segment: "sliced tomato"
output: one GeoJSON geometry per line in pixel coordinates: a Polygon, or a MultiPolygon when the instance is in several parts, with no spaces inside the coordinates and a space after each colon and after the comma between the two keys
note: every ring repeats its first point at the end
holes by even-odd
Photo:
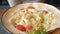
{"type": "Polygon", "coordinates": [[[26,30],[24,26],[22,25],[16,25],[16,28],[21,31],[26,32],[26,30]]]}
{"type": "Polygon", "coordinates": [[[27,8],[33,9],[35,8],[31,5],[30,4],[27,8]]]}
{"type": "Polygon", "coordinates": [[[48,11],[44,10],[43,13],[48,14],[48,11]]]}
{"type": "Polygon", "coordinates": [[[28,31],[32,31],[33,28],[31,24],[27,24],[26,27],[27,32],[28,31]]]}

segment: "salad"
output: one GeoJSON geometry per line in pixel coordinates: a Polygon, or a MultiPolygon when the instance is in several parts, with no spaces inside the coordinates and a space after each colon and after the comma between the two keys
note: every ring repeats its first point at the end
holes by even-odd
{"type": "Polygon", "coordinates": [[[19,12],[18,10],[14,15],[9,18],[11,19],[9,19],[15,28],[20,31],[25,32],[28,34],[47,34],[47,29],[49,29],[51,23],[53,18],[53,14],[49,11],[44,9],[43,10],[41,9],[37,10],[34,6],[30,5],[25,8],[24,7],[20,9],[19,8],[19,12]]]}

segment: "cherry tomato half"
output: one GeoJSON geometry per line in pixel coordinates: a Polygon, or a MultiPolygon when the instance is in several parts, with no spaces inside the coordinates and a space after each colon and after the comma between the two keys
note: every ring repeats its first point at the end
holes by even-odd
{"type": "Polygon", "coordinates": [[[48,11],[44,10],[43,13],[48,14],[48,11]]]}
{"type": "Polygon", "coordinates": [[[26,30],[24,26],[22,25],[16,25],[16,28],[21,31],[26,32],[26,30]]]}

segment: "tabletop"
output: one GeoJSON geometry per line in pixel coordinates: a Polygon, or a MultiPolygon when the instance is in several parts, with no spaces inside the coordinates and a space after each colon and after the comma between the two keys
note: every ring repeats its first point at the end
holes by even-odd
{"type": "Polygon", "coordinates": [[[2,24],[1,19],[3,17],[1,17],[4,12],[10,7],[7,6],[0,6],[0,34],[12,34],[6,30],[2,24]]]}

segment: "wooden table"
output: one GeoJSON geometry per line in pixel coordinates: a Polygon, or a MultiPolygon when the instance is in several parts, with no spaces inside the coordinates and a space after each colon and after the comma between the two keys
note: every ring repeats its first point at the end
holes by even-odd
{"type": "Polygon", "coordinates": [[[48,34],[60,34],[60,28],[56,28],[58,29],[55,29],[51,31],[48,32],[48,34]]]}

